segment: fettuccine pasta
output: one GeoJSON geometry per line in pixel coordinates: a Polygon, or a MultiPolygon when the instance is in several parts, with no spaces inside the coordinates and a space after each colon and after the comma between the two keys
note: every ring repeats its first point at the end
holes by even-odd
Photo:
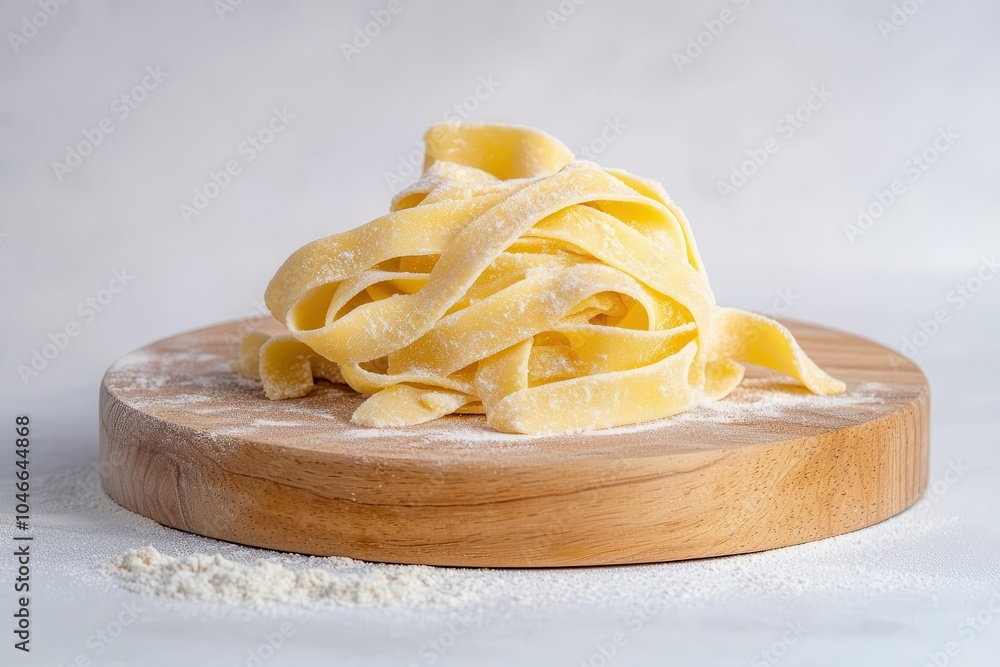
{"type": "Polygon", "coordinates": [[[818,395],[842,392],[845,384],[827,375],[805,355],[787,329],[766,317],[716,305],[686,218],[658,183],[578,159],[557,139],[534,129],[491,124],[440,124],[427,131],[424,176],[393,199],[390,213],[353,230],[315,241],[296,251],[277,272],[266,291],[266,306],[289,331],[276,336],[254,331],[243,338],[239,365],[244,374],[261,378],[267,398],[286,399],[309,394],[316,376],[346,384],[368,397],[353,414],[355,424],[377,427],[404,427],[455,413],[482,413],[497,431],[532,434],[564,433],[624,425],[670,417],[698,403],[724,398],[743,378],[743,363],[759,364],[793,377],[818,395]]]}

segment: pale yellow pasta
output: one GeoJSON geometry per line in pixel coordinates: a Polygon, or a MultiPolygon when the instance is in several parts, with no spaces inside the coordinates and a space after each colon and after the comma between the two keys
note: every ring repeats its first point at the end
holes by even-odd
{"type": "Polygon", "coordinates": [[[756,314],[716,306],[686,218],[658,183],[577,159],[556,139],[534,129],[488,124],[440,124],[429,129],[424,174],[418,182],[394,198],[391,213],[358,228],[310,243],[294,253],[277,272],[266,292],[266,305],[290,332],[272,337],[253,331],[244,340],[239,367],[247,374],[262,379],[268,398],[293,398],[310,392],[314,376],[345,383],[368,397],[352,417],[358,425],[399,428],[458,412],[485,413],[487,422],[499,431],[536,434],[561,433],[631,424],[672,416],[698,403],[723,398],[743,379],[743,363],[760,364],[793,377],[817,394],[841,393],[845,386],[813,364],[782,325],[756,314]]]}

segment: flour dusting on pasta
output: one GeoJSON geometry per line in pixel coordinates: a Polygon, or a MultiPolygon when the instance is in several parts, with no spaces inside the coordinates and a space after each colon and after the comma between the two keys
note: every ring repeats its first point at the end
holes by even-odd
{"type": "Polygon", "coordinates": [[[289,330],[281,334],[251,331],[243,337],[237,369],[261,381],[268,399],[289,399],[308,395],[316,377],[346,384],[367,397],[351,418],[357,425],[382,428],[407,427],[454,413],[482,413],[491,427],[506,433],[555,434],[624,426],[665,418],[729,395],[743,378],[743,363],[758,364],[792,377],[815,395],[838,394],[845,386],[814,364],[782,325],[759,315],[716,305],[686,217],[658,183],[576,158],[561,142],[538,130],[493,124],[450,123],[433,126],[425,136],[427,147],[423,178],[394,198],[390,213],[353,230],[315,241],[294,252],[273,278],[265,294],[269,310],[289,330]]]}

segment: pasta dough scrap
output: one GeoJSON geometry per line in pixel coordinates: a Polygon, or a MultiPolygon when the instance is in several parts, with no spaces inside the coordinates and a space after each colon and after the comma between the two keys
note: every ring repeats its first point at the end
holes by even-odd
{"type": "Polygon", "coordinates": [[[268,399],[306,396],[317,377],[344,383],[368,397],[351,418],[358,425],[401,428],[457,412],[485,414],[488,424],[503,432],[534,434],[564,433],[632,424],[673,416],[701,402],[722,399],[743,379],[743,362],[762,365],[793,377],[817,394],[839,393],[846,387],[810,361],[784,326],[762,316],[716,305],[686,217],[657,182],[574,158],[570,150],[548,134],[529,128],[493,124],[451,123],[432,126],[427,133],[424,172],[419,181],[393,198],[391,212],[356,229],[312,242],[292,254],[268,285],[265,300],[271,312],[289,331],[273,336],[256,330],[244,335],[238,368],[247,375],[261,378],[268,399]]]}

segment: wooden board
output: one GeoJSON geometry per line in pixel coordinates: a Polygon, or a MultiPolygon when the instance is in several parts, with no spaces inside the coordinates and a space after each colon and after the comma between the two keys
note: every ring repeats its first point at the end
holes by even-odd
{"type": "Polygon", "coordinates": [[[353,426],[348,418],[363,398],[345,386],[323,383],[309,397],[273,402],[266,399],[258,382],[234,374],[227,364],[235,356],[239,324],[229,323],[169,338],[127,355],[107,372],[101,390],[101,453],[104,488],[122,506],[174,528],[243,544],[318,555],[337,555],[376,561],[465,566],[524,567],[653,562],[750,552],[800,543],[848,532],[882,521],[914,503],[927,485],[929,445],[929,389],[923,374],[909,360],[873,342],[811,325],[787,323],[807,352],[826,370],[849,383],[846,395],[817,398],[785,380],[751,369],[742,387],[725,401],[659,422],[574,436],[546,437],[500,434],[485,426],[482,416],[455,416],[407,429],[370,429],[353,426]]]}

